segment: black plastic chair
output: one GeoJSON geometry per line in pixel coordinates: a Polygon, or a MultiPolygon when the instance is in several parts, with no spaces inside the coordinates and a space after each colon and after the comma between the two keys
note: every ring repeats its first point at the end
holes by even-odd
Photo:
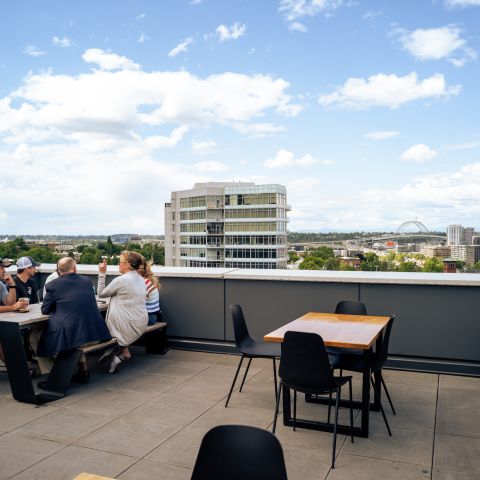
{"type": "MultiPolygon", "coordinates": [[[[395,315],[392,315],[385,329],[382,341],[381,348],[374,355],[371,366],[372,375],[371,381],[377,401],[380,397],[380,385],[376,385],[374,380],[373,373],[377,373],[389,401],[393,414],[396,415],[391,398],[382,375],[382,370],[388,358],[388,350],[390,335],[395,315]]],[[[361,355],[348,353],[336,353],[330,355],[330,361],[333,368],[358,372],[363,372],[363,358],[361,355]]],[[[390,436],[392,435],[382,404],[379,401],[381,412],[390,436]]]]}
{"type": "Polygon", "coordinates": [[[367,310],[365,304],[359,301],[340,301],[336,306],[335,310],[335,314],[340,314],[361,315],[367,315],[367,310]]]}
{"type": "Polygon", "coordinates": [[[191,480],[288,480],[282,448],[277,438],[268,431],[254,427],[238,425],[221,425],[211,429],[203,438],[193,471],[191,480]]]}
{"type": "MultiPolygon", "coordinates": [[[[350,398],[350,417],[351,439],[353,444],[353,413],[352,390],[352,376],[334,377],[322,337],[318,334],[312,333],[288,331],[285,334],[281,349],[281,357],[279,371],[280,379],[272,430],[275,434],[280,399],[283,387],[294,390],[293,425],[295,431],[296,413],[296,396],[297,392],[316,395],[329,394],[330,400],[332,393],[336,394],[332,458],[332,469],[334,468],[335,458],[339,403],[341,398],[341,388],[348,382],[350,398]]],[[[328,422],[330,423],[330,408],[328,422]]]]}
{"type": "Polygon", "coordinates": [[[238,304],[234,304],[229,306],[232,314],[235,340],[236,347],[241,351],[242,355],[235,374],[226,402],[225,407],[227,407],[237,379],[244,357],[249,359],[239,391],[241,393],[252,359],[255,358],[271,358],[273,361],[275,399],[277,394],[277,387],[276,366],[275,357],[280,357],[280,345],[276,343],[257,342],[250,337],[244,317],[242,309],[238,304]]]}

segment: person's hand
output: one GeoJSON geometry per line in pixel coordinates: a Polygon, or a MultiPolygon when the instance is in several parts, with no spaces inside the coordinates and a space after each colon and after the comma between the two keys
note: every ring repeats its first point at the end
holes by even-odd
{"type": "Polygon", "coordinates": [[[107,269],[107,263],[105,257],[102,262],[103,263],[100,263],[98,267],[99,267],[99,272],[102,273],[106,273],[107,269]]]}
{"type": "Polygon", "coordinates": [[[15,283],[10,273],[5,273],[4,275],[4,279],[5,283],[11,287],[15,287],[15,283]]]}
{"type": "Polygon", "coordinates": [[[12,311],[14,311],[18,310],[23,307],[23,302],[18,301],[12,305],[12,311]]]}

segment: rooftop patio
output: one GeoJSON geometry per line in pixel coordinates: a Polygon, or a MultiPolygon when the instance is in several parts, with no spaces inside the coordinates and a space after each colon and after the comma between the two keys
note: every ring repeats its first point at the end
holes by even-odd
{"type": "MultiPolygon", "coordinates": [[[[135,347],[134,358],[115,375],[107,375],[94,369],[90,385],[72,386],[66,398],[38,407],[13,401],[6,376],[0,373],[0,479],[71,479],[81,471],[123,479],[189,479],[202,437],[211,427],[221,424],[245,424],[270,429],[273,415],[274,399],[271,361],[254,360],[243,393],[234,393],[227,410],[224,403],[238,360],[237,356],[189,351],[171,350],[166,356],[148,356],[135,347]]],[[[277,432],[283,448],[290,479],[318,478],[339,479],[387,478],[392,479],[480,479],[480,378],[388,370],[384,373],[397,410],[396,418],[385,406],[393,434],[389,438],[380,413],[371,412],[371,433],[369,439],[355,438],[354,445],[343,436],[338,439],[336,469],[330,470],[332,434],[316,431],[286,428],[279,417],[277,432]]],[[[326,407],[299,401],[298,415],[321,420],[326,418],[326,407]]],[[[354,396],[359,397],[360,380],[354,381],[354,396]]]]}

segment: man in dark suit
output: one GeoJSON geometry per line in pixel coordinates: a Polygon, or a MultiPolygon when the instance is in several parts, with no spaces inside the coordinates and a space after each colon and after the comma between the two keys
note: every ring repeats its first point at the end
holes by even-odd
{"type": "MultiPolygon", "coordinates": [[[[77,274],[75,261],[67,256],[58,262],[58,270],[60,277],[46,284],[46,294],[41,309],[42,313],[49,315],[48,325],[41,335],[38,345],[37,352],[40,366],[51,368],[51,356],[63,351],[74,349],[88,343],[111,338],[105,322],[98,309],[91,281],[85,277],[77,274]]],[[[85,360],[83,357],[79,363],[79,370],[75,376],[77,381],[88,381],[88,373],[85,360]]],[[[42,368],[42,374],[47,372],[42,368]]]]}

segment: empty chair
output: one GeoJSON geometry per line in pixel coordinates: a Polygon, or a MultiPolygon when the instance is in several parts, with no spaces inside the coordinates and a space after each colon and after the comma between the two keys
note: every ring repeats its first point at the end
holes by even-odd
{"type": "Polygon", "coordinates": [[[211,429],[203,438],[192,474],[191,480],[287,480],[287,476],[282,448],[277,438],[268,431],[254,427],[238,425],[221,425],[211,429]]]}
{"type": "Polygon", "coordinates": [[[242,309],[239,305],[235,304],[230,306],[233,321],[235,341],[236,346],[242,354],[226,401],[225,407],[227,407],[237,379],[244,357],[249,359],[241,384],[239,391],[241,392],[252,360],[254,358],[272,358],[273,364],[275,397],[277,393],[276,366],[275,357],[280,357],[280,344],[272,343],[257,342],[250,337],[244,317],[242,309]]]}
{"type": "MultiPolygon", "coordinates": [[[[374,355],[371,366],[372,375],[371,380],[375,395],[378,400],[380,399],[380,390],[381,386],[376,384],[374,380],[373,373],[377,373],[385,391],[394,415],[396,415],[391,398],[382,375],[382,370],[388,357],[388,350],[390,335],[395,315],[392,315],[389,320],[385,329],[380,349],[374,355]]],[[[330,355],[330,361],[333,368],[336,368],[358,372],[363,372],[363,356],[353,353],[335,353],[330,355]]],[[[382,405],[380,401],[380,408],[389,434],[391,437],[391,431],[382,405]]]]}
{"type": "MultiPolygon", "coordinates": [[[[275,434],[280,399],[283,388],[288,388],[294,391],[293,426],[295,431],[296,413],[296,402],[297,392],[309,394],[329,394],[336,393],[332,457],[332,468],[334,468],[335,459],[338,416],[338,412],[341,395],[341,388],[348,382],[350,399],[350,417],[351,439],[353,444],[353,415],[352,392],[352,376],[340,377],[334,376],[332,370],[322,337],[314,333],[289,331],[285,333],[281,349],[281,355],[279,371],[280,378],[272,431],[275,434]]],[[[329,410],[329,423],[330,421],[330,408],[329,410]]]]}
{"type": "Polygon", "coordinates": [[[341,301],[336,305],[335,312],[337,314],[362,315],[367,315],[367,310],[365,304],[359,301],[341,301]]]}

